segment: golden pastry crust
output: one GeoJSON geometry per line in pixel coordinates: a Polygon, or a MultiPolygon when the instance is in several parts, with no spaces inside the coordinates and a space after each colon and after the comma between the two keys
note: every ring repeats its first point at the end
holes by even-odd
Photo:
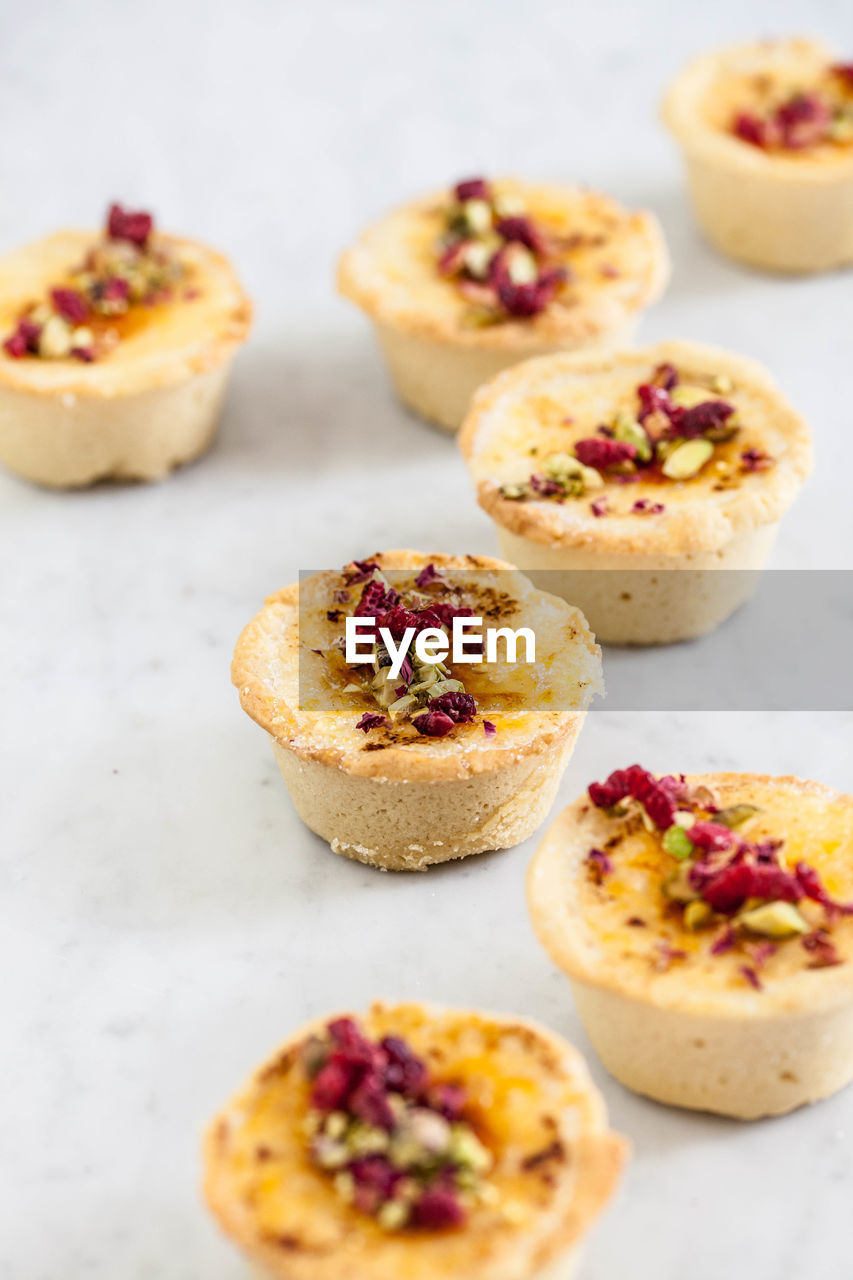
{"type": "Polygon", "coordinates": [[[828,68],[837,60],[830,49],[821,42],[802,37],[745,44],[703,55],[686,66],[673,82],[665,98],[662,111],[665,124],[684,147],[725,164],[732,172],[730,181],[736,181],[737,171],[746,174],[770,172],[792,184],[828,184],[853,175],[853,145],[841,147],[827,143],[798,150],[765,150],[739,139],[731,130],[735,114],[761,109],[765,104],[797,92],[810,91],[825,79],[828,68]]]}
{"type": "MultiPolygon", "coordinates": [[[[196,242],[156,232],[152,243],[165,245],[188,269],[186,286],[177,288],[173,300],[150,307],[140,306],[116,323],[123,336],[110,354],[88,365],[73,359],[12,358],[0,348],[0,388],[41,397],[69,397],[107,400],[164,388],[218,368],[248,336],[253,309],[226,257],[196,242]]],[[[98,237],[95,232],[61,231],[0,258],[0,333],[12,330],[24,305],[41,298],[79,264],[98,237]]]]}
{"type": "MultiPolygon", "coordinates": [[[[502,770],[528,756],[557,750],[576,734],[578,717],[600,686],[600,652],[580,611],[535,590],[512,566],[490,557],[429,555],[410,550],[395,550],[370,556],[383,570],[406,570],[416,574],[430,562],[438,569],[479,575],[485,582],[498,581],[525,610],[525,626],[537,619],[537,662],[541,652],[560,664],[566,679],[559,681],[560,709],[539,711],[535,694],[528,705],[495,713],[483,706],[483,714],[498,725],[497,736],[486,739],[481,720],[471,725],[459,725],[445,738],[411,737],[399,742],[389,730],[387,742],[365,734],[354,727],[363,712],[377,708],[333,689],[325,675],[325,659],[312,653],[313,645],[303,636],[301,643],[302,674],[309,692],[316,687],[320,704],[314,708],[300,707],[300,641],[298,631],[300,584],[289,586],[269,597],[263,608],[241,633],[235,651],[231,674],[244,710],[282,746],[302,759],[335,766],[357,777],[417,781],[472,778],[502,770]],[[576,689],[577,707],[570,708],[571,689],[576,689]]],[[[301,583],[304,618],[314,617],[329,639],[340,632],[324,621],[334,588],[340,586],[340,575],[329,571],[301,583]]],[[[539,693],[538,706],[547,700],[539,693]]]]}
{"type": "Polygon", "coordinates": [[[464,1227],[452,1231],[387,1233],[371,1218],[340,1201],[328,1177],[312,1165],[302,1127],[310,1088],[298,1061],[298,1047],[310,1034],[322,1030],[327,1019],[300,1030],[253,1078],[210,1127],[205,1142],[205,1197],[223,1228],[267,1274],[280,1280],[428,1280],[438,1275],[468,1280],[530,1280],[553,1259],[573,1249],[611,1196],[627,1153],[625,1142],[607,1130],[604,1105],[579,1054],[557,1036],[529,1022],[471,1011],[443,1011],[417,1004],[394,1006],[376,1003],[361,1021],[368,1036],[402,1035],[427,1063],[436,1078],[462,1082],[479,1114],[496,1163],[489,1179],[499,1194],[496,1204],[475,1207],[464,1227]]]}
{"type": "Polygon", "coordinates": [[[417,336],[471,348],[520,353],[547,345],[568,346],[585,343],[621,325],[660,297],[669,279],[669,260],[659,223],[651,213],[630,213],[606,196],[570,187],[525,184],[509,180],[494,184],[499,193],[523,196],[529,215],[556,234],[606,237],[604,243],[580,248],[566,257],[575,278],[563,295],[535,317],[478,328],[465,323],[470,306],[436,270],[436,244],[443,229],[448,192],[435,192],[414,201],[368,227],[357,243],[340,257],[337,280],[339,291],[360,306],[374,321],[417,336]]]}
{"type": "MultiPolygon", "coordinates": [[[[624,820],[611,818],[584,796],[566,809],[550,827],[529,869],[528,900],[534,927],[545,949],[569,977],[595,989],[624,996],[661,1010],[698,1017],[768,1021],[781,1015],[814,1015],[853,1000],[853,917],[839,920],[831,936],[844,963],[828,968],[810,968],[808,956],[795,939],[783,943],[761,969],[763,989],[757,991],[742,978],[743,953],[710,954],[708,933],[687,930],[666,908],[660,881],[675,862],[660,850],[660,836],[629,829],[624,820]],[[593,847],[611,851],[615,870],[597,887],[584,861],[593,847]],[[663,973],[655,970],[655,946],[662,939],[685,955],[663,973]],[[644,920],[642,928],[627,924],[631,918],[644,920]]],[[[722,806],[749,803],[763,810],[749,824],[749,840],[783,838],[786,864],[806,859],[820,874],[829,892],[840,900],[853,900],[853,798],[816,782],[797,778],[735,773],[686,775],[689,786],[711,788],[722,806]]]]}
{"type": "Polygon", "coordinates": [[[601,554],[670,556],[720,550],[738,533],[774,523],[789,508],[812,466],[810,431],[783,397],[768,372],[755,362],[716,348],[692,342],[668,342],[614,355],[557,355],[529,361],[504,372],[477,393],[460,435],[460,446],[476,485],[479,504],[500,526],[525,539],[547,546],[585,549],[601,554]],[[595,517],[588,497],[557,503],[503,498],[500,485],[525,480],[537,466],[529,450],[536,448],[541,459],[554,452],[570,450],[576,440],[594,434],[598,424],[609,419],[620,404],[634,403],[637,384],[647,381],[655,365],[674,363],[684,383],[724,374],[733,386],[722,398],[736,406],[744,425],[736,440],[721,448],[729,469],[724,475],[710,464],[694,479],[659,484],[641,480],[628,486],[607,482],[590,497],[606,496],[613,507],[605,518],[595,517]],[[774,466],[749,474],[735,474],[734,456],[749,446],[771,455],[774,466]],[[631,513],[630,506],[639,499],[664,502],[665,510],[655,516],[631,513]]]}

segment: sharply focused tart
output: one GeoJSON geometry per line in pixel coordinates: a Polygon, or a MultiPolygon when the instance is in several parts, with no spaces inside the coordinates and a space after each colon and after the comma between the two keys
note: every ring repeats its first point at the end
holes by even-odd
{"type": "Polygon", "coordinates": [[[682,71],[671,87],[664,106],[664,120],[682,148],[696,216],[711,241],[724,253],[749,264],[782,272],[814,272],[853,263],[853,63],[839,61],[824,45],[802,38],[740,46],[699,58],[682,71]]]}
{"type": "Polygon", "coordinates": [[[248,334],[251,307],[227,259],[202,245],[156,231],[151,216],[112,205],[103,233],[63,231],[0,258],[0,462],[29,480],[56,487],[80,487],[101,479],[156,480],[207,449],[214,431],[233,354],[248,334]]]}
{"type": "Polygon", "coordinates": [[[589,787],[588,794],[564,811],[549,829],[529,871],[528,894],[534,926],[546,950],[571,980],[576,1003],[588,1034],[606,1067],[626,1086],[664,1102],[748,1119],[788,1111],[836,1092],[853,1078],[853,798],[811,781],[732,773],[658,777],[635,765],[589,787]]]}
{"type": "Polygon", "coordinates": [[[422,869],[429,864],[520,843],[544,820],[584,719],[586,706],[601,687],[600,653],[580,611],[536,590],[510,566],[491,558],[392,551],[309,577],[274,594],[243,632],[236,648],[231,674],[245,710],[271,736],[274,752],[299,816],[340,854],[389,869],[422,869]],[[434,628],[442,639],[465,616],[483,617],[485,626],[535,629],[535,663],[422,664],[414,651],[420,631],[434,628]],[[376,618],[375,630],[384,627],[404,657],[395,675],[387,648],[378,640],[366,662],[347,663],[344,645],[348,617],[376,618]]]}
{"type": "Polygon", "coordinates": [[[569,187],[471,179],[446,192],[432,193],[396,211],[369,227],[341,260],[338,275],[339,291],[357,303],[373,321],[395,387],[403,403],[425,418],[453,432],[459,427],[476,387],[519,359],[553,351],[612,347],[630,339],[638,314],[660,296],[668,278],[669,262],[659,225],[650,213],[630,213],[604,195],[569,187]]]}
{"type": "Polygon", "coordinates": [[[614,355],[545,357],[508,369],[476,394],[459,441],[475,483],[479,502],[495,522],[503,554],[543,588],[571,599],[582,608],[599,640],[610,643],[662,643],[694,637],[714,628],[749,596],[772,546],[779,519],[792,503],[811,465],[810,432],[760,365],[715,348],[687,342],[673,342],[614,355]],[[680,570],[670,578],[660,570],[680,570]]]}
{"type": "Polygon", "coordinates": [[[623,1141],[608,1130],[604,1105],[579,1054],[555,1035],[527,1022],[491,1014],[374,1004],[363,1018],[341,1017],[303,1029],[263,1067],[209,1128],[205,1152],[207,1201],[220,1223],[264,1276],[287,1280],[569,1280],[583,1238],[612,1193],[627,1152],[623,1141]]]}

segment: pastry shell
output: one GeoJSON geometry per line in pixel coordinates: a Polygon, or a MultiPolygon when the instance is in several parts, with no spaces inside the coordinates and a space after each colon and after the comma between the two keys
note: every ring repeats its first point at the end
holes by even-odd
{"type": "Polygon", "coordinates": [[[231,675],[245,712],[270,734],[274,753],[299,816],[339,854],[389,870],[421,870],[432,864],[489,850],[512,847],[528,837],[545,819],[584,721],[588,702],[601,685],[600,653],[581,613],[537,592],[509,565],[489,557],[433,555],[403,549],[370,557],[384,570],[419,570],[431,562],[438,569],[498,576],[505,590],[508,574],[517,599],[546,610],[554,625],[553,646],[576,680],[577,709],[538,710],[533,706],[499,724],[496,737],[486,738],[482,725],[459,726],[446,738],[419,738],[378,747],[354,726],[365,707],[350,701],[318,711],[300,707],[298,622],[301,590],[320,608],[338,574],[321,574],[275,593],[243,631],[236,646],[231,675]]]}
{"type": "Polygon", "coordinates": [[[690,196],[698,222],[713,245],[725,255],[755,267],[782,273],[813,273],[853,263],[853,146],[792,153],[767,152],[738,138],[730,129],[731,116],[745,105],[733,90],[742,76],[770,75],[794,90],[809,86],[835,59],[831,51],[818,42],[800,38],[743,45],[705,55],[691,62],[673,81],[663,104],[663,120],[682,149],[690,196]]]}
{"type": "Polygon", "coordinates": [[[571,187],[508,181],[496,184],[504,194],[521,196],[533,218],[542,216],[568,234],[582,230],[609,236],[604,246],[583,249],[572,262],[573,280],[565,302],[557,300],[538,316],[478,328],[464,322],[470,308],[452,283],[441,278],[436,271],[435,246],[441,232],[447,192],[432,192],[369,226],[356,244],[342,255],[338,269],[338,290],[362,308],[372,322],[399,400],[420,416],[450,432],[458,430],[476,388],[519,360],[557,351],[613,349],[631,340],[639,313],[661,296],[669,277],[669,258],[658,222],[650,212],[631,213],[606,196],[571,187]]]}
{"type": "MultiPolygon", "coordinates": [[[[736,969],[746,958],[736,953],[708,956],[706,937],[681,930],[674,943],[689,950],[686,961],[656,973],[643,949],[654,940],[656,916],[650,928],[631,927],[626,922],[637,908],[648,927],[650,914],[661,910],[645,895],[643,874],[636,861],[618,878],[612,903],[605,878],[606,906],[590,905],[585,860],[591,847],[606,848],[615,824],[585,796],[564,810],[547,831],[528,871],[528,902],[534,928],[549,956],[568,975],[577,1008],[591,1042],[606,1068],[626,1087],[667,1104],[745,1119],[781,1114],[831,1095],[853,1079],[853,920],[841,922],[835,939],[845,962],[831,968],[813,969],[795,939],[785,943],[762,971],[764,989],[754,990],[736,969]]],[[[753,803],[768,812],[768,826],[784,836],[787,818],[808,858],[822,846],[826,881],[834,880],[841,893],[853,898],[853,799],[820,784],[791,777],[721,773],[686,776],[689,783],[716,791],[722,804],[753,803]]],[[[665,919],[667,937],[677,927],[665,919]]]]}
{"type": "Polygon", "coordinates": [[[572,600],[582,609],[600,642],[614,644],[663,644],[697,637],[713,630],[752,595],[773,544],[779,523],[811,469],[811,433],[762,366],[744,357],[698,343],[673,341],[611,355],[559,355],[525,362],[506,371],[476,394],[458,441],[476,486],[478,503],[494,520],[502,553],[543,589],[572,600]],[[774,467],[740,477],[736,486],[717,490],[717,473],[707,466],[701,475],[686,482],[609,484],[587,496],[558,503],[544,499],[519,501],[502,497],[501,484],[523,478],[535,468],[530,452],[546,439],[565,450],[611,415],[618,396],[647,379],[656,364],[673,363],[686,381],[725,374],[733,387],[724,397],[745,411],[744,440],[773,456],[774,467]],[[602,496],[620,502],[624,510],[596,518],[589,501],[602,496]],[[632,513],[627,506],[639,499],[662,500],[666,509],[658,515],[632,513]],[[547,437],[543,425],[547,416],[559,424],[547,437]]]}
{"type": "MultiPolygon", "coordinates": [[[[249,332],[251,306],[225,257],[195,242],[158,235],[192,271],[192,288],[160,306],[133,309],[131,329],[107,356],[88,365],[73,359],[12,358],[0,349],[0,463],[31,482],[58,488],[84,487],[100,480],[156,480],[207,450],[215,432],[232,357],[249,332]]],[[[65,230],[16,251],[0,259],[0,328],[10,332],[23,305],[42,296],[80,262],[96,237],[91,233],[65,230]]]]}
{"type": "Polygon", "coordinates": [[[579,1053],[556,1035],[533,1023],[489,1013],[376,1003],[362,1021],[368,1036],[402,1035],[439,1075],[464,1082],[474,1103],[480,1098],[496,1164],[489,1180],[500,1195],[496,1204],[473,1209],[465,1226],[453,1231],[389,1233],[339,1199],[326,1175],[314,1168],[306,1151],[302,1124],[308,1104],[307,1084],[301,1069],[295,1069],[298,1047],[308,1035],[322,1030],[327,1019],[300,1030],[248,1083],[210,1126],[205,1143],[205,1197],[219,1223],[267,1280],[435,1280],[570,1280],[584,1236],[612,1195],[628,1150],[623,1140],[608,1130],[604,1104],[579,1053]]]}

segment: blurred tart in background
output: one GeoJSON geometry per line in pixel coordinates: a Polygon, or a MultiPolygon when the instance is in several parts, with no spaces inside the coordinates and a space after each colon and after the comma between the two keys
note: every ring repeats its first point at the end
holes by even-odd
{"type": "Polygon", "coordinates": [[[111,206],[103,233],[62,231],[0,258],[0,399],[0,463],[29,480],[53,487],[79,487],[101,480],[155,480],[202,453],[213,438],[233,354],[249,332],[251,306],[226,258],[207,247],[156,231],[151,215],[111,206]]]}
{"type": "Polygon", "coordinates": [[[659,298],[669,277],[669,260],[660,228],[652,213],[631,213],[606,196],[572,187],[475,178],[421,198],[375,222],[341,258],[338,273],[339,291],[359,305],[373,322],[395,388],[402,402],[426,419],[452,432],[460,426],[475,388],[520,359],[553,351],[610,348],[630,341],[639,313],[659,298]]]}

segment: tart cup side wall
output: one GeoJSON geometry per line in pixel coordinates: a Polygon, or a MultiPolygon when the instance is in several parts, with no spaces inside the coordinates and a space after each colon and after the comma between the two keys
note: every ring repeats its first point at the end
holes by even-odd
{"type": "Polygon", "coordinates": [[[768,161],[767,166],[735,166],[727,163],[727,155],[701,149],[687,149],[684,154],[690,197],[698,223],[713,246],[728,257],[757,268],[788,274],[806,274],[830,270],[853,262],[853,174],[847,171],[812,182],[796,179],[768,161]]]}
{"type": "Polygon", "coordinates": [[[215,434],[230,367],[230,358],[216,368],[194,374],[178,383],[135,394],[106,398],[66,394],[46,395],[0,387],[0,463],[23,478],[48,487],[65,488],[83,487],[105,479],[146,481],[159,480],[176,467],[199,456],[209,447],[215,434]]]}
{"type": "Polygon", "coordinates": [[[375,322],[377,339],[385,359],[393,386],[400,401],[419,416],[449,432],[457,431],[466,415],[474,392],[504,369],[523,360],[560,351],[602,351],[617,350],[631,343],[638,320],[633,316],[622,324],[585,343],[529,346],[521,350],[491,349],[459,345],[411,333],[385,323],[375,322]]]}
{"type": "Polygon", "coordinates": [[[853,1000],[818,1012],[755,1018],[720,1018],[681,1013],[573,979],[571,985],[576,1005],[588,1037],[606,1069],[627,1088],[666,1104],[747,1120],[782,1114],[836,1093],[853,1079],[853,1000]]]}
{"type": "Polygon", "coordinates": [[[769,557],[778,529],[778,522],[738,533],[720,550],[671,556],[602,554],[590,549],[543,545],[496,526],[502,555],[524,572],[536,588],[562,597],[582,610],[599,643],[618,645],[659,645],[697,638],[715,629],[752,596],[757,586],[759,574],[769,557]],[[666,577],[670,570],[679,571],[674,578],[666,577]]]}
{"type": "Polygon", "coordinates": [[[406,781],[359,777],[328,763],[305,759],[273,740],[273,751],[297,812],[309,828],[328,842],[335,853],[388,870],[422,870],[430,865],[490,850],[514,847],[534,832],[546,818],[585,718],[584,712],[571,715],[567,735],[557,748],[524,756],[502,769],[465,778],[439,781],[406,781]]]}

